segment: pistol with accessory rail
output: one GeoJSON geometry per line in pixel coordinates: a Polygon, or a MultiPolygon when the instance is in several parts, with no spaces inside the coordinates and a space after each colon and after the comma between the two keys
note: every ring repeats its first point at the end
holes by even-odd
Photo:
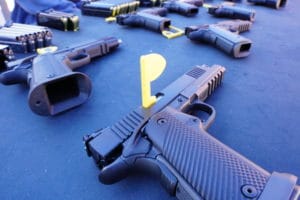
{"type": "Polygon", "coordinates": [[[251,27],[252,23],[250,21],[240,20],[232,20],[230,21],[226,21],[215,24],[210,25],[190,26],[185,28],[185,33],[186,37],[193,41],[203,43],[210,44],[216,47],[226,53],[236,58],[240,58],[247,57],[250,53],[250,49],[252,44],[251,40],[242,36],[236,33],[248,31],[251,27]]]}
{"type": "Polygon", "coordinates": [[[167,0],[169,1],[164,1],[161,5],[161,7],[167,8],[169,12],[179,13],[180,14],[188,17],[197,15],[199,10],[197,5],[192,4],[195,2],[190,1],[190,3],[182,0],[167,0]]]}
{"type": "Polygon", "coordinates": [[[118,47],[121,42],[119,39],[112,37],[109,37],[53,52],[47,52],[40,55],[32,55],[26,58],[17,60],[13,62],[8,63],[7,70],[0,74],[0,83],[7,85],[22,83],[26,83],[30,86],[28,98],[28,102],[29,106],[34,113],[41,115],[55,115],[62,112],[83,104],[89,97],[91,92],[92,86],[90,79],[86,74],[79,72],[74,72],[73,70],[90,63],[92,59],[108,54],[118,47]]]}
{"type": "Polygon", "coordinates": [[[256,11],[245,8],[236,6],[226,5],[220,5],[214,6],[210,5],[212,6],[208,6],[208,13],[216,17],[223,18],[239,19],[244,20],[252,21],[252,23],[255,19],[255,12],[256,11]]]}
{"type": "Polygon", "coordinates": [[[247,0],[247,2],[252,3],[256,5],[260,5],[273,8],[277,9],[281,8],[285,6],[287,2],[287,0],[247,0]]]}
{"type": "Polygon", "coordinates": [[[178,37],[184,34],[182,30],[171,25],[171,21],[169,18],[163,17],[167,15],[168,11],[167,9],[163,7],[158,7],[160,8],[151,8],[143,10],[142,11],[129,14],[125,14],[119,15],[116,18],[116,22],[120,25],[125,25],[133,27],[140,27],[157,32],[161,33],[164,36],[170,39],[173,38],[178,37]]]}
{"type": "Polygon", "coordinates": [[[250,199],[255,200],[298,200],[300,193],[300,188],[296,183],[298,177],[288,174],[275,172],[271,174],[208,134],[207,130],[215,118],[215,108],[203,102],[221,83],[225,71],[224,67],[217,65],[210,67],[203,65],[194,68],[177,79],[156,95],[160,99],[149,108],[139,107],[111,126],[87,135],[83,138],[87,155],[93,158],[100,170],[99,179],[103,184],[113,184],[124,178],[137,169],[152,173],[161,179],[161,183],[168,193],[180,200],[229,200],[233,199],[240,200],[250,199]]]}

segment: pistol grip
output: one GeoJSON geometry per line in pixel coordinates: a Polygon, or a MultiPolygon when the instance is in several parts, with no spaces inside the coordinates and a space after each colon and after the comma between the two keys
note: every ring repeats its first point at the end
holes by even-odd
{"type": "MultiPolygon", "coordinates": [[[[171,170],[179,174],[178,176],[184,179],[189,184],[183,190],[192,190],[204,199],[235,199],[256,198],[262,193],[264,189],[270,174],[252,162],[220,142],[207,133],[205,130],[201,129],[197,118],[178,111],[171,107],[167,107],[152,117],[145,128],[145,133],[152,142],[153,146],[157,149],[170,165],[171,170]],[[245,188],[251,188],[250,193],[245,193],[245,188]]],[[[178,183],[179,187],[187,184],[178,183]]],[[[176,189],[176,196],[179,196],[176,189]]]]}

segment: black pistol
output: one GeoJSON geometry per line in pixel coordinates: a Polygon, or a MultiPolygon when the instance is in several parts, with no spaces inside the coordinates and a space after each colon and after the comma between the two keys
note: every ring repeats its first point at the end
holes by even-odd
{"type": "Polygon", "coordinates": [[[185,28],[185,33],[186,37],[193,41],[203,43],[211,44],[219,49],[235,58],[241,58],[246,57],[250,54],[250,50],[252,43],[252,41],[236,33],[242,32],[248,30],[251,26],[248,21],[236,21],[236,23],[227,24],[214,24],[210,25],[190,26],[185,28]],[[233,27],[233,24],[237,24],[239,24],[235,27],[233,27]],[[236,30],[237,31],[233,31],[233,29],[236,30]]]}
{"type": "Polygon", "coordinates": [[[199,10],[197,6],[193,5],[192,3],[188,3],[184,1],[178,0],[167,0],[169,1],[164,1],[161,5],[162,7],[167,8],[169,12],[179,13],[180,14],[188,17],[197,15],[199,10]]]}
{"type": "Polygon", "coordinates": [[[285,6],[287,2],[287,0],[246,0],[250,3],[252,3],[256,5],[260,5],[273,8],[278,9],[285,6]]]}
{"type": "Polygon", "coordinates": [[[183,35],[183,31],[171,25],[171,21],[170,19],[165,17],[167,15],[168,11],[165,7],[160,7],[158,8],[152,8],[143,10],[139,12],[128,14],[122,14],[117,16],[116,18],[116,22],[120,25],[124,25],[134,27],[139,27],[161,33],[164,36],[170,39],[170,38],[174,38],[183,35]]]}
{"type": "Polygon", "coordinates": [[[252,23],[255,19],[255,11],[249,9],[236,6],[223,5],[219,5],[217,6],[212,6],[208,7],[208,13],[216,17],[223,18],[239,19],[244,20],[252,21],[252,23]]]}
{"type": "Polygon", "coordinates": [[[243,199],[268,200],[297,200],[300,194],[300,188],[296,185],[297,177],[293,175],[274,172],[271,174],[236,152],[207,133],[207,129],[212,123],[215,116],[214,108],[203,102],[221,83],[226,68],[217,65],[211,66],[197,66],[174,81],[158,94],[160,100],[150,108],[138,107],[113,125],[84,137],[85,146],[88,156],[92,157],[100,170],[99,179],[103,184],[112,184],[128,176],[132,170],[137,169],[153,172],[160,178],[162,184],[169,194],[180,200],[228,200],[234,199],[239,200],[243,199]]]}

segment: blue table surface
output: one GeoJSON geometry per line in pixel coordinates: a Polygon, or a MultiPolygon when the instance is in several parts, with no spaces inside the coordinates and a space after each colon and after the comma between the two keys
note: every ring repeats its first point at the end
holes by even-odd
{"type": "MultiPolygon", "coordinates": [[[[57,116],[45,117],[34,114],[28,106],[28,87],[24,85],[0,86],[1,95],[0,102],[1,115],[0,120],[0,200],[20,199],[65,199],[172,199],[160,185],[159,180],[146,174],[135,174],[113,185],[104,185],[99,182],[97,176],[99,172],[92,159],[86,156],[82,140],[83,135],[111,125],[133,109],[141,104],[139,65],[139,56],[151,53],[159,53],[167,59],[167,67],[163,74],[152,84],[152,93],[158,92],[195,65],[206,65],[221,64],[227,69],[222,86],[206,101],[216,109],[217,115],[215,122],[208,130],[210,134],[268,171],[288,172],[300,177],[300,116],[300,65],[300,27],[297,1],[289,1],[285,8],[278,10],[249,4],[245,0],[238,5],[256,10],[256,19],[251,30],[242,34],[253,41],[250,56],[243,59],[235,59],[211,46],[193,43],[184,36],[169,40],[157,33],[142,29],[123,27],[113,23],[108,25],[101,17],[81,16],[80,32],[65,32],[54,30],[53,42],[61,48],[108,36],[115,36],[123,41],[119,48],[111,54],[94,61],[79,70],[91,77],[93,88],[92,95],[85,104],[57,116]]],[[[173,25],[182,28],[187,26],[208,23],[215,23],[223,20],[208,15],[205,8],[200,8],[199,13],[196,17],[189,18],[175,14],[169,14],[173,25]]]]}

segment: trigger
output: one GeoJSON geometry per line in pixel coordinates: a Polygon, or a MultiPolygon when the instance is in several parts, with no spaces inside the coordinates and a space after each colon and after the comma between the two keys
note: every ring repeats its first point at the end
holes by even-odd
{"type": "Polygon", "coordinates": [[[200,119],[202,123],[202,127],[206,130],[208,129],[213,122],[215,118],[216,113],[214,108],[211,106],[205,103],[201,102],[196,102],[187,107],[185,111],[184,112],[200,119]]]}

